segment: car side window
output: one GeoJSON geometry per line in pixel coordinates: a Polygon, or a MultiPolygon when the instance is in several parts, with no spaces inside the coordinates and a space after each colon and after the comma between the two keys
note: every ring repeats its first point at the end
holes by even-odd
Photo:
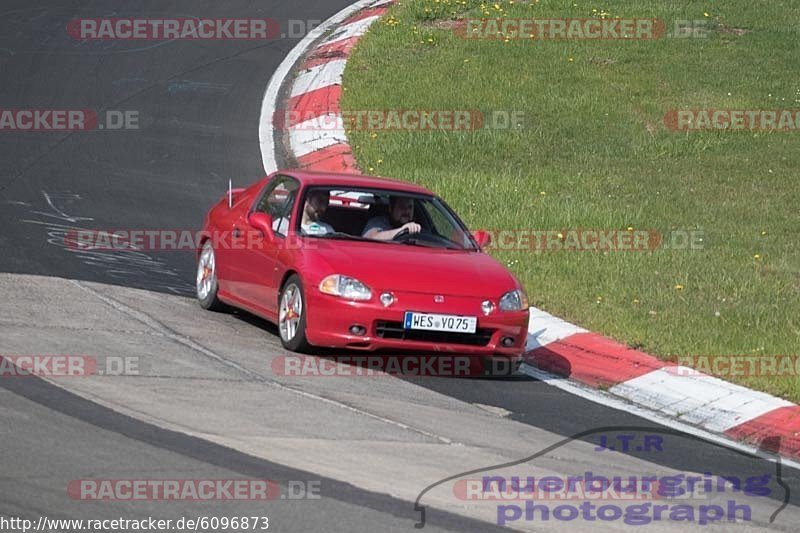
{"type": "Polygon", "coordinates": [[[272,184],[268,186],[261,199],[257,205],[254,211],[266,213],[271,216],[273,220],[273,230],[280,235],[285,236],[289,226],[289,221],[296,198],[299,187],[299,183],[296,179],[286,176],[282,176],[277,178],[272,184]]]}
{"type": "Polygon", "coordinates": [[[432,229],[434,233],[440,236],[449,237],[453,231],[453,225],[451,221],[447,220],[442,212],[425,202],[421,202],[425,213],[433,226],[432,229]]]}
{"type": "Polygon", "coordinates": [[[450,218],[444,209],[437,209],[433,203],[423,202],[424,212],[432,225],[432,233],[449,240],[465,248],[471,248],[472,246],[470,238],[459,226],[456,221],[450,218]]]}

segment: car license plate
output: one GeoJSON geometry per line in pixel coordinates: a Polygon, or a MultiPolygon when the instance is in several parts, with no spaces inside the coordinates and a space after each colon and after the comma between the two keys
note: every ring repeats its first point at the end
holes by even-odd
{"type": "Polygon", "coordinates": [[[436,314],[412,312],[406,312],[404,319],[404,328],[406,329],[466,333],[472,334],[476,332],[477,324],[477,317],[460,316],[436,314]]]}

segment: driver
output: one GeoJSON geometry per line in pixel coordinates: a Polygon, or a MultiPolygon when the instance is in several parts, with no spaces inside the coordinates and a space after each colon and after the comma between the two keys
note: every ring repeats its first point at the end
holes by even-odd
{"type": "Polygon", "coordinates": [[[362,234],[363,237],[379,240],[392,240],[402,231],[407,230],[411,234],[415,234],[420,232],[421,228],[420,224],[413,222],[414,216],[414,201],[412,197],[390,196],[390,203],[389,216],[374,217],[368,221],[362,234]]]}
{"type": "Polygon", "coordinates": [[[335,232],[334,228],[321,220],[325,213],[329,204],[329,192],[324,190],[312,190],[307,195],[301,221],[301,230],[304,235],[323,235],[335,232]]]}

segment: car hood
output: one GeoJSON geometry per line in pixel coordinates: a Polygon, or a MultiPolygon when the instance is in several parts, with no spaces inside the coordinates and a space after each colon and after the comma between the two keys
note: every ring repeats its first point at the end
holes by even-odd
{"type": "Polygon", "coordinates": [[[348,241],[332,241],[315,239],[316,247],[314,254],[330,267],[330,272],[354,277],[365,283],[375,291],[391,290],[395,291],[498,299],[507,291],[520,287],[519,283],[507,269],[487,254],[479,252],[470,252],[397,244],[388,244],[348,241]]]}

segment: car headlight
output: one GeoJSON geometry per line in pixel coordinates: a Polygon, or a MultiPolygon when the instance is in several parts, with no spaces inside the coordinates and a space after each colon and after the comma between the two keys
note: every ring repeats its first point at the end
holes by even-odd
{"type": "Polygon", "coordinates": [[[372,296],[371,289],[357,279],[337,274],[326,277],[320,284],[319,290],[323,293],[351,300],[369,300],[372,296]]]}
{"type": "Polygon", "coordinates": [[[513,290],[506,293],[500,298],[499,305],[500,310],[505,311],[519,311],[527,309],[529,305],[527,297],[524,291],[520,289],[513,290]]]}

